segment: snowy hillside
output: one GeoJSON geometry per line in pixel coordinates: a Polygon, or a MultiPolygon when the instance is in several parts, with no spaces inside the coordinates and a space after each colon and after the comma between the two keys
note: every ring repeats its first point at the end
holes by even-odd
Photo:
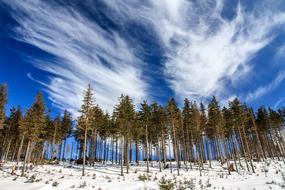
{"type": "Polygon", "coordinates": [[[213,168],[209,168],[206,164],[201,177],[195,165],[192,170],[186,171],[185,168],[181,170],[181,175],[177,176],[175,169],[172,174],[168,168],[159,173],[156,165],[152,166],[150,174],[146,174],[146,167],[141,162],[141,166],[131,166],[129,174],[125,174],[124,177],[120,176],[120,167],[109,164],[105,166],[99,165],[95,165],[95,167],[87,167],[86,177],[81,177],[81,166],[71,166],[66,164],[56,165],[30,166],[28,169],[25,177],[19,177],[20,171],[16,171],[12,176],[12,167],[14,163],[10,162],[3,165],[0,174],[0,190],[20,189],[24,190],[47,189],[56,189],[60,190],[67,189],[90,189],[103,190],[144,189],[201,189],[239,189],[243,190],[280,189],[285,189],[285,166],[284,162],[275,160],[267,160],[266,162],[254,163],[256,169],[256,173],[250,173],[245,170],[240,170],[239,173],[234,172],[230,175],[227,174],[227,169],[222,167],[218,162],[213,162],[213,168]]]}

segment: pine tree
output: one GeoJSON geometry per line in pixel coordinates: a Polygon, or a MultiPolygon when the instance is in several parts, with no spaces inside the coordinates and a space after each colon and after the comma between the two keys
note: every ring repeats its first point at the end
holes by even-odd
{"type": "Polygon", "coordinates": [[[93,98],[93,92],[91,85],[89,84],[84,96],[83,102],[80,112],[83,114],[77,119],[79,120],[78,123],[79,123],[78,127],[82,128],[84,132],[84,136],[83,155],[83,161],[82,176],[86,175],[85,174],[85,168],[86,156],[87,138],[87,134],[89,129],[90,131],[90,126],[91,112],[93,105],[94,107],[93,98]],[[83,123],[81,122],[80,124],[80,121],[83,121],[83,123]]]}
{"type": "Polygon", "coordinates": [[[26,134],[28,141],[25,157],[25,158],[22,170],[22,176],[23,176],[26,169],[26,164],[28,160],[29,160],[34,147],[36,143],[39,143],[42,139],[42,135],[46,132],[44,131],[45,127],[44,126],[46,123],[45,106],[43,96],[41,92],[40,91],[36,97],[36,100],[26,114],[23,122],[22,125],[25,125],[26,134]]]}
{"type": "Polygon", "coordinates": [[[4,130],[5,131],[4,142],[5,142],[3,147],[7,149],[3,152],[2,159],[4,161],[6,161],[9,154],[11,147],[12,142],[15,146],[14,147],[14,152],[18,143],[18,135],[19,130],[20,122],[22,115],[21,109],[19,107],[17,108],[13,107],[10,111],[10,116],[7,118],[6,123],[4,130]]]}
{"type": "Polygon", "coordinates": [[[179,169],[180,165],[179,161],[178,146],[177,138],[176,134],[179,127],[181,127],[180,112],[179,108],[178,108],[176,103],[174,99],[175,98],[171,98],[167,106],[167,110],[169,125],[171,128],[170,130],[172,134],[173,149],[174,157],[177,163],[177,174],[180,175],[179,169]]]}
{"type": "Polygon", "coordinates": [[[121,159],[122,157],[121,161],[121,174],[123,177],[123,162],[127,167],[127,174],[128,172],[129,167],[128,158],[128,147],[129,149],[128,143],[131,135],[132,127],[132,123],[134,123],[135,119],[135,112],[133,103],[129,96],[125,96],[123,94],[120,98],[120,102],[119,103],[115,108],[115,112],[114,112],[116,120],[116,124],[118,127],[120,135],[123,137],[121,141],[121,159]]]}
{"type": "Polygon", "coordinates": [[[147,169],[147,173],[149,173],[150,172],[149,167],[149,154],[150,150],[149,143],[149,136],[151,121],[151,109],[147,102],[145,101],[141,104],[141,108],[139,114],[140,119],[142,127],[144,128],[144,136],[146,151],[146,157],[147,169]]]}
{"type": "Polygon", "coordinates": [[[72,131],[72,125],[73,125],[72,121],[72,117],[70,113],[66,110],[65,109],[61,123],[61,134],[62,132],[61,140],[64,140],[63,154],[61,158],[64,158],[65,160],[66,144],[66,140],[70,135],[71,137],[72,131]]]}
{"type": "MultiPolygon", "coordinates": [[[[53,137],[52,144],[51,159],[53,162],[55,155],[56,151],[55,149],[55,145],[60,141],[61,137],[61,129],[62,127],[61,118],[59,114],[54,120],[53,123],[53,137]]],[[[57,157],[56,155],[56,159],[58,159],[57,157]]]]}
{"type": "MultiPolygon", "coordinates": [[[[183,130],[184,130],[186,134],[186,143],[185,141],[186,145],[186,159],[189,163],[190,161],[190,169],[192,169],[192,165],[191,163],[192,159],[193,147],[193,140],[192,142],[193,136],[191,128],[191,124],[192,110],[190,106],[190,101],[186,98],[184,101],[184,105],[182,113],[183,121],[183,130]]],[[[187,170],[187,166],[186,164],[186,168],[187,170]]]]}
{"type": "Polygon", "coordinates": [[[198,165],[200,176],[202,176],[201,169],[202,171],[203,165],[202,154],[202,150],[201,146],[202,140],[201,121],[201,116],[198,108],[196,104],[196,102],[194,102],[191,106],[191,114],[190,121],[191,129],[190,129],[193,136],[192,136],[194,144],[195,144],[195,152],[197,156],[198,161],[198,165]]]}
{"type": "Polygon", "coordinates": [[[99,106],[100,105],[96,105],[92,107],[89,121],[90,121],[91,139],[91,151],[90,155],[92,164],[94,165],[95,160],[97,160],[96,154],[97,148],[97,137],[98,135],[105,126],[104,125],[104,114],[102,110],[99,106]]]}

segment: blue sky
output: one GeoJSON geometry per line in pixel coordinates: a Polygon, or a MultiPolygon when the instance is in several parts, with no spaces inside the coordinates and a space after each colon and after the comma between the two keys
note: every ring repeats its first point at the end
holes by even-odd
{"type": "Polygon", "coordinates": [[[76,1],[53,0],[49,1],[33,0],[0,0],[0,82],[6,82],[9,86],[9,108],[13,105],[20,105],[26,109],[31,104],[38,90],[44,91],[48,106],[56,113],[63,109],[67,109],[76,116],[81,103],[83,91],[90,82],[94,88],[96,101],[102,108],[110,111],[117,102],[120,94],[129,94],[137,105],[144,99],[164,104],[172,95],[181,105],[185,97],[193,100],[206,102],[215,94],[223,105],[227,105],[227,101],[237,97],[255,108],[261,104],[277,108],[285,106],[285,3],[281,0],[232,1],[214,0],[111,0],[94,0],[76,1]]]}

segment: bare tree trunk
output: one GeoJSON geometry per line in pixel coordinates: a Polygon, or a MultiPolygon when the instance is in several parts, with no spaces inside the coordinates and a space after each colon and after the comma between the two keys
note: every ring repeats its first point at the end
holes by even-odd
{"type": "Polygon", "coordinates": [[[8,144],[6,150],[4,154],[4,156],[2,160],[5,161],[6,161],[10,150],[10,147],[12,140],[11,138],[8,142],[8,144]]]}
{"type": "Polygon", "coordinates": [[[255,173],[255,171],[252,161],[252,156],[251,151],[250,151],[248,142],[245,131],[244,126],[245,128],[244,124],[242,127],[243,131],[243,135],[245,140],[246,148],[250,158],[249,157],[251,166],[252,169],[252,172],[255,173]]]}
{"type": "Polygon", "coordinates": [[[136,155],[136,162],[138,166],[139,164],[139,151],[138,142],[136,139],[135,143],[136,155]]]}
{"type": "Polygon", "coordinates": [[[87,131],[88,127],[87,126],[88,122],[88,118],[86,118],[86,123],[85,130],[84,139],[83,154],[83,165],[82,172],[82,176],[85,176],[85,167],[86,157],[86,153],[87,139],[87,131]]]}
{"type": "Polygon", "coordinates": [[[22,176],[24,176],[26,168],[26,165],[28,157],[30,146],[30,140],[29,140],[27,145],[26,154],[25,152],[25,157],[22,170],[21,175],[22,176]]]}
{"type": "Polygon", "coordinates": [[[147,164],[147,173],[149,173],[149,149],[148,134],[148,125],[147,124],[145,128],[147,129],[145,131],[146,135],[145,133],[146,139],[146,147],[147,151],[146,156],[147,156],[146,160],[147,164]]]}
{"type": "Polygon", "coordinates": [[[226,161],[227,165],[228,172],[229,176],[231,174],[230,170],[229,157],[227,149],[225,142],[225,138],[224,136],[222,140],[221,138],[223,144],[225,156],[226,161]]]}
{"type": "Polygon", "coordinates": [[[208,142],[206,147],[207,151],[207,155],[209,162],[209,167],[212,168],[211,159],[210,150],[210,146],[209,148],[210,144],[209,139],[206,141],[208,142]]]}
{"type": "Polygon", "coordinates": [[[52,146],[51,157],[51,161],[55,160],[54,159],[54,154],[55,150],[54,149],[55,143],[55,139],[57,131],[57,127],[55,127],[53,137],[52,146]]]}
{"type": "Polygon", "coordinates": [[[43,161],[45,152],[46,149],[44,145],[43,146],[43,147],[40,160],[43,161]]]}
{"type": "Polygon", "coordinates": [[[21,154],[24,141],[25,134],[24,136],[23,134],[21,140],[17,155],[17,167],[20,159],[21,154]]]}
{"type": "Polygon", "coordinates": [[[132,147],[132,141],[130,138],[129,147],[129,163],[132,163],[132,158],[133,160],[132,155],[133,150],[132,147]]]}
{"type": "Polygon", "coordinates": [[[173,134],[174,148],[173,146],[174,151],[173,149],[175,159],[177,163],[177,172],[178,176],[180,175],[179,168],[178,152],[178,150],[176,138],[175,128],[173,120],[173,118],[171,115],[172,129],[173,134]]]}
{"type": "MultiPolygon", "coordinates": [[[[238,127],[239,137],[240,135],[241,146],[244,154],[246,166],[247,166],[247,170],[250,171],[248,164],[248,160],[246,151],[245,151],[242,135],[240,129],[240,127],[238,127]]],[[[242,127],[243,129],[243,126],[242,127]]]]}
{"type": "MultiPolygon", "coordinates": [[[[165,169],[166,160],[166,156],[167,158],[166,153],[166,149],[165,140],[165,136],[164,129],[162,129],[162,149],[163,153],[162,151],[163,161],[163,165],[165,169]]],[[[161,126],[164,126],[162,122],[161,121],[161,126]]]]}
{"type": "Polygon", "coordinates": [[[31,159],[32,154],[36,144],[32,142],[30,145],[30,148],[27,161],[27,164],[29,164],[31,159]]]}
{"type": "Polygon", "coordinates": [[[115,161],[117,165],[118,162],[118,137],[116,137],[116,158],[115,161]]]}
{"type": "Polygon", "coordinates": [[[111,143],[111,147],[112,145],[111,150],[111,160],[113,166],[114,160],[114,136],[112,136],[111,143]]]}
{"type": "Polygon", "coordinates": [[[202,164],[200,152],[201,152],[200,149],[200,145],[197,141],[196,145],[198,146],[196,146],[197,150],[196,148],[198,159],[199,165],[198,163],[199,173],[201,177],[202,175],[202,171],[201,173],[202,167],[201,166],[202,164]]]}
{"type": "Polygon", "coordinates": [[[107,154],[107,141],[106,143],[107,139],[105,137],[104,144],[104,164],[106,164],[107,154]]]}
{"type": "Polygon", "coordinates": [[[19,139],[17,139],[15,145],[15,147],[14,147],[11,159],[13,162],[15,160],[15,156],[17,151],[17,149],[19,145],[19,139]]]}
{"type": "Polygon", "coordinates": [[[124,142],[124,135],[123,138],[121,141],[121,145],[120,149],[121,147],[120,156],[121,160],[120,158],[121,168],[121,176],[125,175],[123,173],[123,164],[124,160],[123,162],[123,157],[124,153],[123,155],[124,150],[124,146],[123,148],[124,142]]]}
{"type": "Polygon", "coordinates": [[[169,137],[169,144],[168,142],[169,148],[169,156],[170,166],[170,170],[172,174],[173,171],[172,167],[172,163],[171,150],[171,144],[170,146],[171,142],[170,135],[168,135],[169,137]]]}
{"type": "MultiPolygon", "coordinates": [[[[162,167],[161,167],[161,150],[160,150],[160,141],[158,140],[158,146],[157,146],[157,150],[159,151],[157,152],[158,160],[159,161],[159,171],[161,172],[162,171],[162,167]]],[[[159,138],[158,138],[159,139],[159,138]]]]}
{"type": "Polygon", "coordinates": [[[258,148],[260,152],[257,152],[258,156],[262,158],[260,159],[264,159],[265,158],[264,153],[264,151],[261,145],[261,143],[258,132],[257,131],[257,126],[255,121],[251,113],[251,117],[253,124],[254,132],[256,137],[258,148]],[[259,155],[260,154],[262,155],[259,155]]]}
{"type": "Polygon", "coordinates": [[[238,172],[238,168],[236,160],[237,154],[234,143],[232,138],[231,137],[229,141],[231,142],[231,143],[233,150],[233,156],[236,169],[237,173],[238,172]]]}
{"type": "Polygon", "coordinates": [[[124,145],[125,149],[124,152],[125,154],[124,163],[126,166],[126,172],[128,175],[129,171],[129,154],[128,156],[129,150],[129,145],[128,141],[129,141],[128,137],[125,137],[124,140],[124,145]]]}

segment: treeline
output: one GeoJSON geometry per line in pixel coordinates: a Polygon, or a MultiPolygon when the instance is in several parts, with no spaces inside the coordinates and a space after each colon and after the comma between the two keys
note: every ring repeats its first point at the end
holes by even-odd
{"type": "Polygon", "coordinates": [[[255,173],[254,162],[270,158],[284,160],[285,147],[284,140],[284,123],[285,109],[275,110],[261,106],[255,114],[253,109],[242,103],[236,98],[226,107],[221,107],[214,96],[207,107],[202,103],[192,102],[185,98],[183,109],[179,108],[173,97],[165,106],[154,103],[143,102],[137,111],[130,97],[123,94],[119,99],[119,103],[115,106],[112,114],[105,113],[94,101],[92,89],[90,85],[86,91],[80,111],[80,115],[74,123],[71,114],[66,111],[61,115],[51,119],[50,112],[46,107],[41,92],[37,95],[34,103],[24,113],[19,107],[11,109],[10,115],[6,118],[5,107],[7,100],[7,85],[0,85],[0,154],[2,162],[9,160],[16,161],[17,165],[23,160],[22,174],[23,176],[28,163],[40,164],[45,160],[70,160],[73,148],[74,142],[66,146],[66,139],[73,136],[78,145],[77,153],[83,164],[82,175],[84,175],[86,163],[93,165],[97,162],[103,163],[121,164],[121,176],[125,169],[128,174],[130,165],[135,164],[139,165],[141,160],[146,162],[148,173],[151,167],[158,167],[160,171],[168,167],[172,173],[175,168],[179,176],[180,169],[192,170],[194,166],[198,168],[201,176],[204,168],[211,167],[211,161],[216,160],[226,165],[229,173],[234,170],[245,169],[255,173]]]}

